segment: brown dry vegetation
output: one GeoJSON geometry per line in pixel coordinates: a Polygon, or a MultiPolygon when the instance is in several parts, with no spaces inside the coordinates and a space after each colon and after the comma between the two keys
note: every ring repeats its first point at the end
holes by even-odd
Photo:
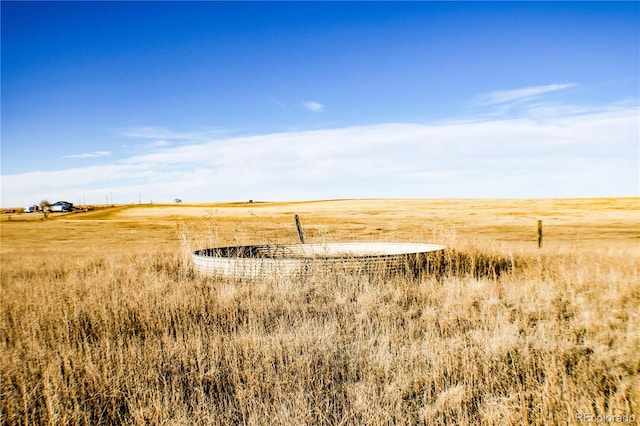
{"type": "Polygon", "coordinates": [[[123,207],[41,220],[38,215],[18,215],[2,221],[0,309],[0,424],[483,424],[578,424],[577,414],[640,416],[640,199],[583,200],[352,200],[305,203],[272,203],[123,207]],[[447,244],[440,274],[330,274],[320,271],[285,281],[267,277],[254,281],[203,277],[192,271],[187,250],[218,245],[296,242],[297,236],[292,214],[300,214],[307,241],[409,241],[447,244]],[[544,219],[545,239],[542,251],[536,248],[536,219],[544,219]]]}

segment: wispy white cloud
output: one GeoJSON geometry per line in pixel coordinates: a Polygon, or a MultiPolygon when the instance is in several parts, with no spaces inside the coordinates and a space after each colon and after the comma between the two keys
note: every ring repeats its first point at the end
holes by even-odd
{"type": "Polygon", "coordinates": [[[113,164],[48,172],[35,172],[2,177],[2,202],[7,205],[29,204],[42,198],[96,197],[98,203],[106,192],[113,192],[115,202],[137,202],[140,192],[145,200],[170,201],[177,197],[187,201],[203,201],[249,199],[301,199],[351,197],[504,197],[618,195],[639,195],[639,148],[637,142],[640,135],[637,106],[629,104],[587,109],[578,114],[547,116],[542,121],[535,115],[509,119],[489,119],[435,124],[395,123],[237,137],[221,137],[168,146],[115,161],[113,164]]]}
{"type": "Polygon", "coordinates": [[[481,94],[475,98],[475,102],[482,105],[495,105],[509,103],[514,103],[527,102],[549,93],[567,89],[575,86],[574,83],[553,84],[538,86],[531,86],[522,88],[506,90],[495,91],[481,94]]]}
{"type": "Polygon", "coordinates": [[[62,156],[62,158],[89,158],[106,157],[111,155],[111,151],[95,151],[97,152],[86,153],[74,154],[62,156]]]}
{"type": "Polygon", "coordinates": [[[269,98],[269,101],[275,105],[279,108],[281,112],[285,113],[289,113],[290,112],[290,108],[282,101],[278,99],[274,98],[269,98]]]}
{"type": "Polygon", "coordinates": [[[129,138],[142,139],[151,139],[161,141],[170,141],[174,140],[189,141],[201,141],[210,139],[224,133],[221,129],[212,129],[193,131],[176,131],[164,128],[165,127],[142,126],[125,129],[119,132],[122,135],[129,138]]]}
{"type": "Polygon", "coordinates": [[[144,144],[144,147],[149,148],[165,147],[171,145],[171,143],[166,140],[161,140],[163,139],[159,140],[155,140],[151,142],[144,144]]]}
{"type": "Polygon", "coordinates": [[[306,109],[313,112],[322,112],[324,109],[324,105],[315,101],[304,101],[303,103],[302,101],[302,106],[306,109]]]}

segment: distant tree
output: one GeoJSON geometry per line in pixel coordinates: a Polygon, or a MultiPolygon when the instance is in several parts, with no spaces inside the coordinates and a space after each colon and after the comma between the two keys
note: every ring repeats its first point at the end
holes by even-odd
{"type": "Polygon", "coordinates": [[[178,198],[175,198],[175,203],[182,203],[182,200],[178,198]]]}
{"type": "Polygon", "coordinates": [[[49,213],[50,213],[50,202],[47,200],[42,200],[39,205],[40,208],[43,213],[45,219],[47,218],[49,213]]]}

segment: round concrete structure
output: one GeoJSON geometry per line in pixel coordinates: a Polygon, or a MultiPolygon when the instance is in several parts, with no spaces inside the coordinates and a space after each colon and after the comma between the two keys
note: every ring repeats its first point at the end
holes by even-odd
{"type": "Polygon", "coordinates": [[[204,274],[214,276],[256,278],[262,276],[279,276],[306,272],[318,267],[351,272],[360,270],[375,271],[389,271],[401,269],[409,265],[413,265],[427,254],[442,251],[445,247],[440,245],[417,243],[327,243],[319,244],[260,245],[210,248],[195,251],[192,256],[196,270],[204,274]]]}

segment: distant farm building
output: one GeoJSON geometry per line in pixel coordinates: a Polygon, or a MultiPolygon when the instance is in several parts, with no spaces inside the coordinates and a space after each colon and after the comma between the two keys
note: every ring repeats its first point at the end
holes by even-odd
{"type": "Polygon", "coordinates": [[[64,201],[59,201],[49,206],[50,211],[55,212],[68,212],[73,211],[74,208],[72,203],[64,201]]]}
{"type": "Polygon", "coordinates": [[[40,207],[37,205],[33,205],[31,206],[26,208],[25,211],[28,213],[32,213],[40,211],[40,207]]]}

